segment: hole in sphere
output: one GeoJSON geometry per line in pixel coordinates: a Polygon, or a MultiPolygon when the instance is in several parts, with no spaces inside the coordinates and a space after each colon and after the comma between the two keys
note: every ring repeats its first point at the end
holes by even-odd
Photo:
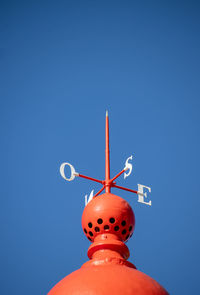
{"type": "Polygon", "coordinates": [[[93,236],[93,234],[90,230],[89,232],[89,235],[92,236],[93,236]]]}
{"type": "Polygon", "coordinates": [[[133,227],[131,225],[129,228],[130,233],[131,232],[133,227]]]}
{"type": "Polygon", "coordinates": [[[84,231],[87,235],[87,231],[84,227],[84,231]]]}
{"type": "Polygon", "coordinates": [[[99,227],[95,227],[95,231],[98,232],[100,231],[100,228],[99,227]]]}
{"type": "Polygon", "coordinates": [[[103,221],[100,217],[97,221],[98,224],[102,224],[103,222],[103,221]]]}
{"type": "Polygon", "coordinates": [[[91,241],[93,240],[89,237],[87,238],[91,241]]]}
{"type": "Polygon", "coordinates": [[[124,229],[122,232],[123,235],[126,234],[126,230],[124,229]]]}
{"type": "Polygon", "coordinates": [[[112,222],[112,225],[115,221],[115,220],[112,216],[109,220],[111,224],[112,222]]]}
{"type": "Polygon", "coordinates": [[[126,225],[126,221],[124,219],[121,223],[122,226],[125,226],[126,225]]]}
{"type": "Polygon", "coordinates": [[[89,229],[90,228],[92,228],[92,223],[90,221],[88,224],[89,229]]]}
{"type": "Polygon", "coordinates": [[[114,229],[116,231],[120,230],[119,229],[119,226],[115,226],[114,229]]]}
{"type": "Polygon", "coordinates": [[[104,230],[109,230],[109,225],[105,225],[104,228],[104,230]]]}

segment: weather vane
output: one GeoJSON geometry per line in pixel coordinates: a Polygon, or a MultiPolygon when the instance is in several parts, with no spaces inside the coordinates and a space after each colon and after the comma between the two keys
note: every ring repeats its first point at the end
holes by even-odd
{"type": "Polygon", "coordinates": [[[152,203],[150,199],[150,201],[145,201],[145,198],[147,198],[147,192],[144,192],[144,189],[149,190],[147,191],[151,192],[151,188],[147,186],[140,184],[138,184],[138,190],[134,190],[120,186],[116,184],[116,179],[121,175],[124,173],[124,179],[130,175],[132,171],[132,164],[129,162],[132,160],[133,156],[128,157],[125,163],[125,166],[122,171],[112,178],[110,178],[110,164],[109,141],[109,124],[108,111],[106,111],[106,117],[105,140],[106,145],[105,154],[105,178],[104,180],[100,180],[90,177],[84,175],[77,172],[76,171],[75,169],[71,164],[66,162],[61,164],[60,169],[60,173],[63,178],[67,181],[72,181],[75,177],[79,177],[83,178],[102,184],[103,186],[94,196],[94,190],[92,190],[89,196],[89,198],[88,199],[86,194],[85,199],[85,205],[87,205],[90,201],[96,197],[105,189],[105,193],[110,193],[112,187],[120,189],[134,193],[138,195],[138,202],[151,206],[152,203]],[[67,165],[70,169],[71,171],[71,175],[68,179],[65,174],[65,169],[67,165]]]}

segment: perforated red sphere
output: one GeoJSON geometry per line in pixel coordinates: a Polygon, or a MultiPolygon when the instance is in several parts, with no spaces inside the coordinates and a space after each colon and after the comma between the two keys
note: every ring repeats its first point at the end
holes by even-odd
{"type": "Polygon", "coordinates": [[[82,227],[85,234],[89,240],[93,242],[96,236],[100,234],[110,233],[115,235],[122,241],[127,241],[132,235],[134,229],[135,223],[135,217],[132,209],[128,202],[122,198],[110,193],[106,193],[98,196],[88,203],[83,212],[82,219],[82,227]]]}

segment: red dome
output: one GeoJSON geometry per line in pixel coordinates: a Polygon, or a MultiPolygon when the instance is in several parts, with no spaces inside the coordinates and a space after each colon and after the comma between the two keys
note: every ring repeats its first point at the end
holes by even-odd
{"type": "Polygon", "coordinates": [[[120,197],[110,193],[105,193],[93,199],[85,208],[83,212],[82,219],[82,227],[86,236],[90,241],[94,241],[94,240],[99,234],[108,233],[116,235],[121,241],[127,241],[132,235],[134,229],[135,223],[135,217],[131,207],[124,199],[120,197]]]}
{"type": "Polygon", "coordinates": [[[48,295],[107,295],[111,294],[116,295],[166,295],[169,294],[154,280],[148,276],[141,272],[133,268],[120,264],[120,261],[109,261],[105,264],[97,266],[92,265],[86,266],[72,273],[59,282],[49,293],[48,295]]]}

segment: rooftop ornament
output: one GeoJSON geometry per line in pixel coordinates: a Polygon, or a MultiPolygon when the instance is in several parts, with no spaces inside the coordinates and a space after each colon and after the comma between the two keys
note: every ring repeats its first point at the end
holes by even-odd
{"type": "Polygon", "coordinates": [[[117,185],[116,180],[120,175],[124,174],[124,178],[128,177],[132,171],[132,155],[128,158],[122,171],[112,178],[110,178],[109,134],[109,125],[108,112],[106,112],[106,131],[105,168],[105,180],[100,180],[78,173],[72,165],[68,163],[63,163],[60,168],[60,172],[63,178],[68,181],[72,181],[76,176],[100,183],[103,187],[95,194],[93,189],[88,199],[85,195],[85,206],[82,217],[82,227],[85,235],[92,243],[88,250],[88,256],[90,260],[83,264],[82,267],[64,278],[47,294],[50,295],[106,295],[110,294],[121,295],[168,295],[167,291],[152,278],[137,270],[134,264],[127,260],[130,254],[128,248],[125,243],[132,235],[135,227],[135,216],[131,207],[127,201],[120,197],[111,193],[111,188],[116,188],[130,192],[138,196],[138,202],[151,206],[151,200],[146,202],[147,194],[144,190],[151,192],[151,188],[144,185],[138,184],[138,190],[134,190],[117,185]],[[67,166],[71,169],[71,175],[68,179],[65,174],[65,167],[67,166]],[[106,193],[101,194],[104,190],[106,193]]]}

